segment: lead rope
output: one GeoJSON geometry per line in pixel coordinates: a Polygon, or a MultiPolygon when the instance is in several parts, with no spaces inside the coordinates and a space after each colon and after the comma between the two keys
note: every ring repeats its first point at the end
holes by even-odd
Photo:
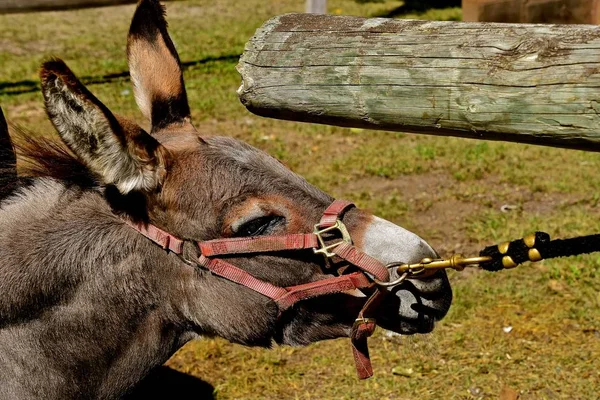
{"type": "Polygon", "coordinates": [[[489,271],[496,271],[514,268],[523,263],[529,261],[533,262],[548,259],[560,257],[566,257],[600,251],[600,234],[591,235],[565,239],[559,239],[551,240],[550,235],[544,232],[536,232],[521,239],[503,243],[496,246],[489,246],[483,249],[480,253],[480,257],[490,257],[491,259],[478,265],[483,269],[489,271]]]}
{"type": "MultiPolygon", "coordinates": [[[[537,232],[516,240],[486,247],[480,252],[478,257],[465,258],[458,253],[446,259],[424,259],[415,264],[388,264],[387,268],[397,267],[398,274],[402,274],[403,278],[411,277],[423,274],[427,272],[442,269],[454,269],[460,271],[467,267],[479,267],[487,271],[495,272],[505,269],[512,269],[525,262],[533,262],[560,257],[565,257],[596,252],[600,252],[600,234],[596,234],[572,238],[551,240],[550,235],[544,232],[537,232]]],[[[386,283],[374,281],[383,286],[395,285],[395,282],[386,283]]]]}

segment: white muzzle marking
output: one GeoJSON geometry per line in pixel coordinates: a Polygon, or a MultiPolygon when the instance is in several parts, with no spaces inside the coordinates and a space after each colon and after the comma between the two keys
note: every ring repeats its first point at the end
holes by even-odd
{"type": "Polygon", "coordinates": [[[386,264],[394,262],[411,263],[415,263],[420,261],[424,258],[437,258],[438,256],[434,249],[426,242],[421,238],[415,234],[397,225],[378,217],[374,216],[372,221],[365,233],[362,251],[386,264]]]}
{"type": "MultiPolygon", "coordinates": [[[[438,255],[430,245],[417,235],[397,225],[378,217],[374,216],[372,222],[366,230],[362,251],[386,264],[393,263],[418,263],[424,258],[438,258],[438,255]]],[[[404,289],[400,286],[396,293],[402,300],[399,311],[401,315],[407,318],[418,318],[418,313],[412,308],[418,301],[413,292],[404,289]]],[[[413,286],[423,293],[438,291],[442,285],[440,280],[411,280],[413,286]]],[[[391,280],[399,278],[395,268],[389,271],[391,280]]],[[[426,299],[421,299],[420,303],[433,307],[434,303],[426,299]]]]}

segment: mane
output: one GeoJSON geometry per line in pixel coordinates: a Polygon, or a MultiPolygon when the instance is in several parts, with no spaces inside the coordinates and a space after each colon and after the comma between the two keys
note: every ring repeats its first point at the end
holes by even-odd
{"type": "Polygon", "coordinates": [[[13,137],[13,142],[17,155],[19,176],[26,178],[52,178],[63,182],[68,185],[75,185],[84,188],[90,188],[98,185],[97,179],[73,153],[69,150],[65,144],[60,141],[49,138],[45,136],[37,135],[31,133],[22,128],[16,128],[13,137]]]}

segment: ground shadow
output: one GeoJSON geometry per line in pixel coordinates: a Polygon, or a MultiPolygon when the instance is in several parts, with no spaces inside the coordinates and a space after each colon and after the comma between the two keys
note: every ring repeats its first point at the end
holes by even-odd
{"type": "Polygon", "coordinates": [[[165,366],[161,366],[153,371],[142,381],[136,386],[134,390],[123,398],[123,400],[137,400],[185,398],[200,400],[214,400],[214,389],[212,385],[200,379],[165,366]]]}
{"type": "MultiPolygon", "coordinates": [[[[40,90],[39,80],[20,80],[22,81],[10,82],[6,82],[0,81],[0,95],[17,95],[27,93],[36,92],[40,90]]],[[[123,71],[99,76],[83,76],[78,79],[85,85],[89,85],[109,83],[120,80],[129,79],[129,71],[123,71]]],[[[240,54],[227,54],[219,56],[210,56],[202,59],[183,62],[181,63],[183,70],[196,66],[206,64],[212,62],[234,62],[239,60],[240,54]]]]}
{"type": "Polygon", "coordinates": [[[417,12],[424,12],[430,9],[440,9],[452,7],[461,7],[461,0],[405,0],[403,5],[393,9],[379,16],[379,17],[390,18],[396,17],[405,14],[417,12]]]}

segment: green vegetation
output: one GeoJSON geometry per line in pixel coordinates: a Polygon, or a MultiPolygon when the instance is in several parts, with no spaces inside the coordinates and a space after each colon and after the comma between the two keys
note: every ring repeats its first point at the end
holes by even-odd
{"type": "MultiPolygon", "coordinates": [[[[600,158],[598,154],[533,146],[442,137],[366,131],[262,119],[248,113],[237,99],[236,90],[240,82],[235,66],[244,45],[256,28],[273,15],[303,10],[304,0],[218,0],[192,0],[167,3],[171,31],[186,67],[185,76],[196,125],[203,134],[234,135],[273,154],[314,183],[337,196],[354,200],[361,206],[419,233],[445,255],[458,251],[470,256],[488,244],[516,238],[535,230],[546,231],[556,238],[600,232],[600,158]]],[[[328,341],[303,348],[248,349],[216,339],[192,342],[176,354],[168,365],[212,383],[218,399],[496,399],[504,385],[522,392],[522,399],[594,399],[600,391],[600,258],[597,254],[561,260],[553,260],[493,274],[472,271],[451,274],[456,299],[450,313],[430,336],[390,337],[380,330],[370,342],[376,376],[367,382],[357,381],[347,340],[328,341]]],[[[71,12],[0,16],[0,102],[11,122],[41,134],[53,133],[42,109],[41,95],[35,88],[39,63],[50,56],[60,56],[87,82],[108,81],[89,85],[91,90],[111,108],[146,125],[137,111],[127,77],[104,77],[125,72],[125,40],[133,5],[71,12]]],[[[329,0],[330,13],[379,16],[400,8],[402,1],[359,4],[352,0],[329,0]]],[[[412,18],[460,19],[460,8],[411,13],[412,18]]]]}

